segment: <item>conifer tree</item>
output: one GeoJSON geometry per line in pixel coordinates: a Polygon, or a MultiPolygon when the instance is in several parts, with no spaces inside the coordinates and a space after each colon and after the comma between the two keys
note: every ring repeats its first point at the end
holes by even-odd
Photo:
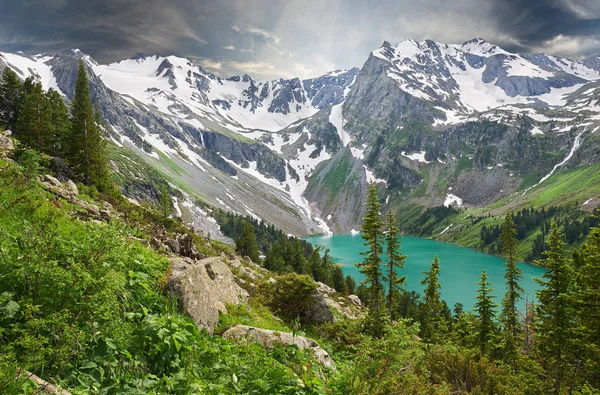
{"type": "Polygon", "coordinates": [[[68,137],[70,126],[69,114],[68,109],[63,99],[59,93],[53,89],[51,87],[46,94],[46,96],[49,108],[50,120],[52,127],[53,134],[50,140],[50,149],[48,154],[62,157],[66,156],[65,147],[68,137]]]}
{"type": "Polygon", "coordinates": [[[339,265],[335,265],[333,269],[332,278],[333,285],[334,289],[338,292],[344,292],[346,287],[346,284],[342,269],[339,265]]]}
{"type": "Polygon", "coordinates": [[[162,184],[161,189],[160,194],[161,192],[160,201],[160,211],[162,218],[163,224],[166,224],[168,218],[169,218],[171,211],[171,200],[166,185],[162,184]]]}
{"type": "Polygon", "coordinates": [[[5,126],[9,129],[15,129],[19,105],[22,99],[23,91],[23,85],[14,71],[8,67],[5,67],[0,78],[0,116],[3,117],[5,126]]]}
{"type": "Polygon", "coordinates": [[[236,251],[242,256],[248,256],[253,262],[258,263],[259,259],[258,243],[257,242],[255,233],[252,226],[246,221],[242,221],[242,233],[240,237],[235,241],[236,247],[236,251]]]}
{"type": "Polygon", "coordinates": [[[360,271],[365,277],[363,283],[368,291],[369,297],[368,324],[374,335],[379,336],[383,333],[384,320],[383,313],[383,276],[381,266],[381,260],[383,236],[381,229],[383,225],[380,211],[381,205],[378,200],[377,190],[374,184],[370,184],[367,195],[366,206],[366,212],[361,229],[362,236],[365,241],[364,245],[369,249],[362,253],[365,257],[362,263],[356,264],[360,271]]]}
{"type": "Polygon", "coordinates": [[[522,297],[523,289],[519,282],[522,278],[522,271],[517,265],[517,249],[516,228],[512,218],[512,214],[509,210],[505,217],[500,236],[500,240],[502,244],[502,255],[505,260],[506,271],[504,276],[507,290],[502,301],[502,308],[500,319],[503,327],[504,347],[504,356],[506,361],[515,362],[517,357],[521,330],[519,319],[517,303],[522,297]]]}
{"type": "Polygon", "coordinates": [[[534,279],[543,287],[536,292],[539,304],[536,325],[536,330],[539,352],[545,362],[546,367],[551,373],[553,377],[553,394],[559,395],[564,375],[564,370],[569,360],[572,345],[574,313],[573,292],[573,270],[565,256],[563,236],[559,231],[554,219],[551,224],[551,230],[547,240],[548,249],[544,253],[546,259],[536,262],[549,271],[543,274],[543,279],[534,279]]]}
{"type": "Polygon", "coordinates": [[[581,256],[583,263],[576,276],[576,294],[578,317],[578,321],[581,326],[582,359],[586,361],[585,371],[588,372],[587,377],[588,382],[597,388],[600,384],[600,264],[600,228],[594,228],[589,236],[588,240],[584,245],[581,251],[581,256]]]}
{"type": "Polygon", "coordinates": [[[20,140],[31,148],[35,149],[39,152],[50,153],[52,145],[52,138],[54,133],[50,115],[49,104],[46,97],[40,82],[30,81],[31,86],[27,89],[19,106],[18,111],[18,116],[16,124],[16,128],[20,140]]]}
{"type": "Polygon", "coordinates": [[[106,151],[101,128],[97,125],[91,100],[87,76],[83,60],[80,59],[77,79],[71,112],[71,130],[67,148],[69,162],[73,168],[75,174],[79,177],[88,185],[96,185],[102,189],[107,187],[108,177],[106,151]]]}
{"type": "Polygon", "coordinates": [[[439,282],[440,262],[436,254],[428,272],[422,272],[427,276],[421,281],[421,285],[425,285],[424,298],[421,308],[422,335],[426,339],[433,342],[439,342],[446,333],[448,328],[446,320],[443,314],[443,310],[444,304],[442,303],[440,290],[441,286],[439,282]]]}
{"type": "Polygon", "coordinates": [[[406,280],[406,276],[399,276],[396,269],[403,269],[406,258],[407,257],[400,252],[400,242],[398,238],[398,228],[396,224],[396,220],[393,212],[389,208],[387,217],[386,244],[386,254],[388,259],[387,278],[388,282],[387,305],[389,319],[391,321],[395,318],[393,312],[394,312],[393,305],[399,294],[402,286],[406,280]]]}
{"type": "Polygon", "coordinates": [[[478,327],[478,341],[480,348],[481,355],[486,355],[488,352],[488,347],[495,331],[495,304],[491,293],[494,289],[490,287],[490,283],[486,272],[484,269],[481,274],[481,281],[476,283],[479,285],[477,293],[477,301],[475,305],[477,313],[478,327]]]}

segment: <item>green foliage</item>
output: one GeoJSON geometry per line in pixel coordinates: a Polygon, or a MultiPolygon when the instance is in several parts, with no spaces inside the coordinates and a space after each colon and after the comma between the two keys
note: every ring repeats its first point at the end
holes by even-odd
{"type": "Polygon", "coordinates": [[[302,319],[306,313],[316,302],[315,296],[316,286],[315,282],[309,276],[292,273],[284,275],[278,276],[274,278],[275,282],[264,281],[257,287],[257,292],[263,304],[267,306],[276,314],[281,316],[290,321],[298,318],[302,319]]]}
{"type": "Polygon", "coordinates": [[[15,129],[19,107],[22,100],[23,90],[23,86],[16,73],[8,67],[5,67],[0,78],[0,115],[4,120],[4,124],[7,129],[15,129]]]}
{"type": "Polygon", "coordinates": [[[166,185],[163,184],[161,188],[160,201],[160,210],[163,221],[163,223],[166,223],[169,216],[170,216],[171,210],[171,199],[168,192],[166,185]]]}
{"type": "Polygon", "coordinates": [[[574,307],[573,298],[574,272],[565,255],[563,236],[559,231],[557,224],[553,220],[551,231],[548,240],[548,249],[545,253],[546,259],[537,263],[549,270],[543,275],[543,279],[535,279],[543,287],[536,292],[539,303],[536,321],[536,329],[539,352],[545,362],[545,366],[553,376],[553,394],[559,395],[561,386],[566,376],[565,369],[573,356],[573,328],[574,307]]]}
{"type": "Polygon", "coordinates": [[[332,385],[334,393],[353,394],[502,394],[508,395],[541,392],[525,392],[532,379],[524,375],[516,376],[506,367],[495,363],[481,356],[476,352],[449,344],[439,345],[426,345],[418,340],[417,336],[419,329],[417,325],[409,326],[402,321],[386,329],[386,336],[379,338],[363,337],[358,343],[348,362],[339,367],[341,372],[332,385]]]}
{"type": "Polygon", "coordinates": [[[584,369],[587,380],[598,388],[600,383],[600,299],[598,296],[598,290],[600,290],[600,228],[594,228],[588,240],[583,247],[581,253],[583,264],[576,274],[576,292],[575,290],[576,305],[582,334],[581,339],[581,357],[585,362],[584,369]]]}
{"type": "Polygon", "coordinates": [[[108,185],[108,175],[106,149],[106,142],[102,136],[102,130],[95,117],[90,95],[87,76],[83,60],[79,61],[78,77],[76,83],[71,112],[71,128],[69,138],[69,145],[66,150],[69,163],[72,167],[75,175],[87,185],[94,185],[101,189],[106,189],[108,185]]]}
{"type": "Polygon", "coordinates": [[[369,308],[367,316],[366,324],[372,334],[380,337],[383,333],[383,329],[385,318],[383,296],[384,292],[383,283],[383,275],[381,267],[382,260],[381,257],[383,250],[382,243],[384,238],[382,232],[383,223],[380,211],[381,205],[378,200],[376,186],[372,183],[369,187],[366,202],[366,211],[361,230],[361,235],[365,241],[364,245],[369,249],[361,254],[365,256],[362,263],[355,264],[366,278],[362,283],[366,288],[369,295],[369,308]]]}
{"type": "Polygon", "coordinates": [[[424,298],[423,302],[420,307],[420,314],[423,324],[421,333],[424,339],[436,343],[442,341],[448,330],[448,323],[444,314],[444,309],[445,303],[442,301],[440,292],[441,286],[439,282],[440,262],[436,254],[432,262],[430,270],[422,273],[427,276],[421,281],[421,285],[425,285],[424,298]]]}
{"type": "Polygon", "coordinates": [[[30,147],[35,149],[39,152],[51,153],[53,146],[54,129],[51,120],[50,105],[40,82],[29,82],[30,88],[25,91],[23,99],[19,106],[19,114],[17,120],[16,126],[20,140],[30,147]]]}
{"type": "Polygon", "coordinates": [[[258,244],[256,240],[256,236],[254,232],[253,228],[248,222],[242,222],[242,233],[239,238],[235,240],[236,248],[236,252],[242,256],[247,256],[254,262],[258,262],[260,261],[259,257],[258,244]]]}
{"type": "Polygon", "coordinates": [[[504,351],[505,360],[512,361],[516,360],[521,334],[521,327],[518,314],[517,302],[522,298],[523,290],[519,282],[522,278],[522,271],[517,265],[517,258],[516,254],[517,248],[516,231],[510,210],[505,217],[500,238],[502,245],[502,255],[506,260],[506,269],[504,277],[506,280],[506,292],[502,300],[502,309],[500,317],[503,327],[504,347],[504,351]]]}
{"type": "Polygon", "coordinates": [[[395,317],[394,305],[398,298],[398,296],[401,292],[401,288],[404,284],[406,280],[406,276],[399,276],[396,269],[403,269],[406,258],[407,257],[400,252],[400,243],[398,239],[398,228],[396,224],[396,220],[391,210],[388,210],[387,226],[385,238],[386,242],[387,268],[387,279],[388,283],[387,298],[387,308],[390,321],[394,321],[395,317]]]}
{"type": "Polygon", "coordinates": [[[487,273],[484,269],[481,274],[481,281],[477,283],[480,286],[477,292],[476,302],[475,307],[477,312],[478,328],[478,339],[481,355],[488,355],[489,347],[495,333],[495,304],[491,293],[494,289],[489,286],[491,285],[488,281],[487,273]]]}

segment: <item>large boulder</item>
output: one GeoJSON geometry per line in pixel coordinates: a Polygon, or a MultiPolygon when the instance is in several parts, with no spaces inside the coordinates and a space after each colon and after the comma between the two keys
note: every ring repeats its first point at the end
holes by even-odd
{"type": "Polygon", "coordinates": [[[171,275],[167,283],[167,288],[175,294],[184,312],[191,317],[199,328],[206,328],[211,334],[219,319],[219,312],[227,312],[226,304],[238,304],[247,303],[249,294],[236,283],[235,278],[226,262],[226,257],[212,257],[197,261],[187,258],[171,258],[171,275]]]}
{"type": "Polygon", "coordinates": [[[1,133],[0,134],[0,157],[5,156],[8,152],[13,150],[14,149],[14,145],[12,140],[10,137],[13,133],[9,130],[6,131],[1,133]]]}
{"type": "Polygon", "coordinates": [[[259,344],[268,350],[272,350],[278,343],[286,346],[295,345],[301,350],[310,349],[314,351],[315,358],[318,362],[334,371],[336,370],[335,362],[331,358],[327,352],[321,348],[317,342],[303,336],[296,336],[292,333],[275,331],[243,325],[233,325],[226,330],[222,335],[223,338],[246,342],[251,341],[259,344]]]}
{"type": "Polygon", "coordinates": [[[308,310],[303,318],[303,321],[318,324],[337,320],[334,311],[350,319],[356,319],[364,316],[364,311],[357,296],[347,299],[338,293],[332,288],[321,282],[317,282],[317,288],[315,292],[315,304],[308,310]],[[358,305],[356,300],[358,299],[358,305]]]}

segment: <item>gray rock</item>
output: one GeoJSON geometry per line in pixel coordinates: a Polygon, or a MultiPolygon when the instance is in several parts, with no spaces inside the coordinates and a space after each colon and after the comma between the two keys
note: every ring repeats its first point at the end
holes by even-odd
{"type": "Polygon", "coordinates": [[[0,155],[4,156],[7,153],[13,150],[14,150],[14,145],[13,140],[8,136],[11,136],[11,131],[9,130],[0,135],[0,155]]]}
{"type": "Polygon", "coordinates": [[[72,193],[73,195],[78,196],[79,192],[77,186],[72,180],[68,179],[66,182],[66,184],[68,191],[72,193]]]}
{"type": "Polygon", "coordinates": [[[56,187],[62,187],[62,185],[60,181],[56,178],[48,174],[45,174],[43,177],[44,180],[48,182],[52,185],[56,187]]]}
{"type": "Polygon", "coordinates": [[[191,317],[199,328],[206,328],[211,334],[219,319],[219,312],[227,312],[226,304],[241,304],[247,302],[248,293],[236,283],[235,278],[223,257],[214,257],[196,261],[186,258],[171,258],[171,276],[167,282],[167,289],[173,292],[176,296],[183,311],[191,317]]]}
{"type": "Polygon", "coordinates": [[[222,335],[223,338],[228,339],[235,340],[239,342],[254,342],[259,344],[268,350],[272,350],[278,343],[286,346],[295,345],[301,350],[310,349],[314,351],[315,358],[318,362],[336,372],[335,363],[326,351],[322,349],[316,341],[303,336],[294,336],[293,333],[275,331],[259,328],[243,325],[235,325],[228,328],[222,335]]]}
{"type": "Polygon", "coordinates": [[[334,310],[350,319],[355,319],[363,316],[362,306],[352,303],[347,305],[343,296],[337,295],[334,289],[321,282],[317,282],[317,288],[315,292],[315,304],[301,317],[303,322],[314,324],[320,324],[328,322],[334,322],[336,319],[334,310]]]}
{"type": "Polygon", "coordinates": [[[362,302],[358,296],[353,294],[348,296],[348,300],[354,304],[355,306],[362,307],[362,302]]]}

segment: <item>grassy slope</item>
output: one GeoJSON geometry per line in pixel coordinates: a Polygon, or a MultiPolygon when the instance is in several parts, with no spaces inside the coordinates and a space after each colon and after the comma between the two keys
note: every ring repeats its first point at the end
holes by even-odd
{"type": "MultiPolygon", "coordinates": [[[[532,208],[539,209],[543,207],[572,205],[573,207],[578,206],[595,194],[600,194],[600,163],[566,172],[558,171],[542,184],[531,189],[523,196],[522,195],[526,188],[532,186],[530,182],[523,184],[520,190],[514,195],[498,201],[484,207],[468,209],[447,219],[444,223],[438,224],[429,237],[454,243],[471,248],[478,248],[481,229],[484,225],[488,227],[500,225],[507,210],[518,211],[525,208],[532,208]],[[451,223],[455,225],[443,235],[438,234],[451,223]],[[472,220],[483,216],[483,219],[474,224],[472,220]]],[[[531,249],[533,242],[540,232],[538,228],[529,234],[519,243],[519,256],[524,257],[531,249]]],[[[580,218],[589,215],[582,211],[574,209],[580,218]]],[[[413,213],[418,210],[413,208],[413,213]]]]}

